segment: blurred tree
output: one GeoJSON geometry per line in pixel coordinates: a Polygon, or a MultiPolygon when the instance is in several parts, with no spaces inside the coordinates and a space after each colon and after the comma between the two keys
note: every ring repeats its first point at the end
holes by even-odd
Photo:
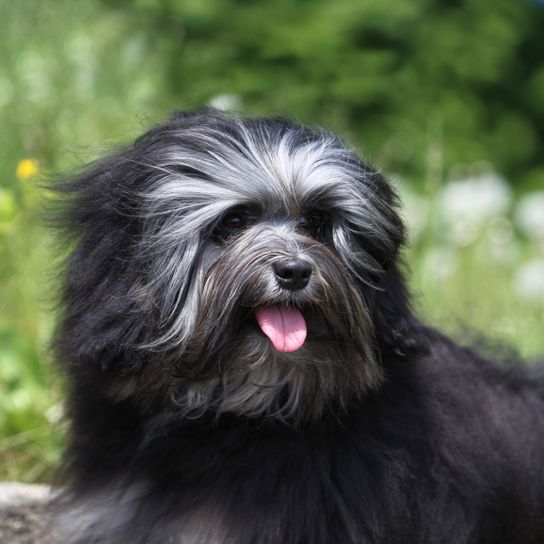
{"type": "Polygon", "coordinates": [[[259,113],[293,113],[306,121],[323,123],[345,133],[373,159],[389,170],[398,170],[422,179],[429,152],[439,150],[441,167],[447,168],[460,161],[487,160],[517,183],[543,181],[544,171],[538,170],[544,134],[544,10],[534,2],[502,0],[306,0],[245,1],[240,0],[108,0],[109,5],[127,8],[127,13],[139,12],[152,19],[157,37],[168,56],[167,81],[173,95],[179,97],[181,105],[199,105],[218,95],[236,96],[243,109],[259,113]]]}

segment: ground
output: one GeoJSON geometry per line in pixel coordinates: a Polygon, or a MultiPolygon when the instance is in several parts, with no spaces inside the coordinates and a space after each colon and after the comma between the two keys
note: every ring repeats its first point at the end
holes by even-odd
{"type": "Polygon", "coordinates": [[[43,539],[48,518],[48,499],[51,495],[48,486],[7,483],[0,483],[0,542],[8,544],[39,544],[43,539]]]}

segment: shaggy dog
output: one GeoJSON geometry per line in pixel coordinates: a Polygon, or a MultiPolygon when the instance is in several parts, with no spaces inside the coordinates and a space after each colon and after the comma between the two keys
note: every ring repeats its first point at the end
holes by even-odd
{"type": "Polygon", "coordinates": [[[398,260],[405,233],[391,185],[332,134],[279,119],[245,119],[207,110],[190,114],[181,113],[143,135],[133,145],[89,166],[83,173],[59,187],[64,196],[63,224],[73,243],[63,284],[63,317],[56,338],[57,354],[70,384],[67,411],[71,424],[64,472],[66,489],[57,523],[63,544],[183,544],[544,543],[544,383],[537,376],[500,368],[421,323],[412,312],[398,260]]]}

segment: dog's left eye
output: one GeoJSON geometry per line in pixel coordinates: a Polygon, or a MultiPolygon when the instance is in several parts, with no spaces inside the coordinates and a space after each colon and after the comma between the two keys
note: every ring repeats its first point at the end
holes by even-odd
{"type": "Polygon", "coordinates": [[[303,228],[305,228],[311,235],[317,237],[315,238],[326,240],[330,233],[329,219],[327,214],[319,210],[308,210],[305,214],[301,222],[303,228]]]}

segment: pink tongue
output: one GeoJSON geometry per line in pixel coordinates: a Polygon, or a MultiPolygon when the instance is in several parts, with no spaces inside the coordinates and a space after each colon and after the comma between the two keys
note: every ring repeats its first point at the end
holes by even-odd
{"type": "Polygon", "coordinates": [[[282,306],[276,305],[268,307],[259,307],[256,311],[256,318],[263,332],[271,341],[275,349],[281,352],[290,352],[298,350],[304,343],[307,333],[307,328],[304,318],[299,310],[291,306],[282,306]]]}

